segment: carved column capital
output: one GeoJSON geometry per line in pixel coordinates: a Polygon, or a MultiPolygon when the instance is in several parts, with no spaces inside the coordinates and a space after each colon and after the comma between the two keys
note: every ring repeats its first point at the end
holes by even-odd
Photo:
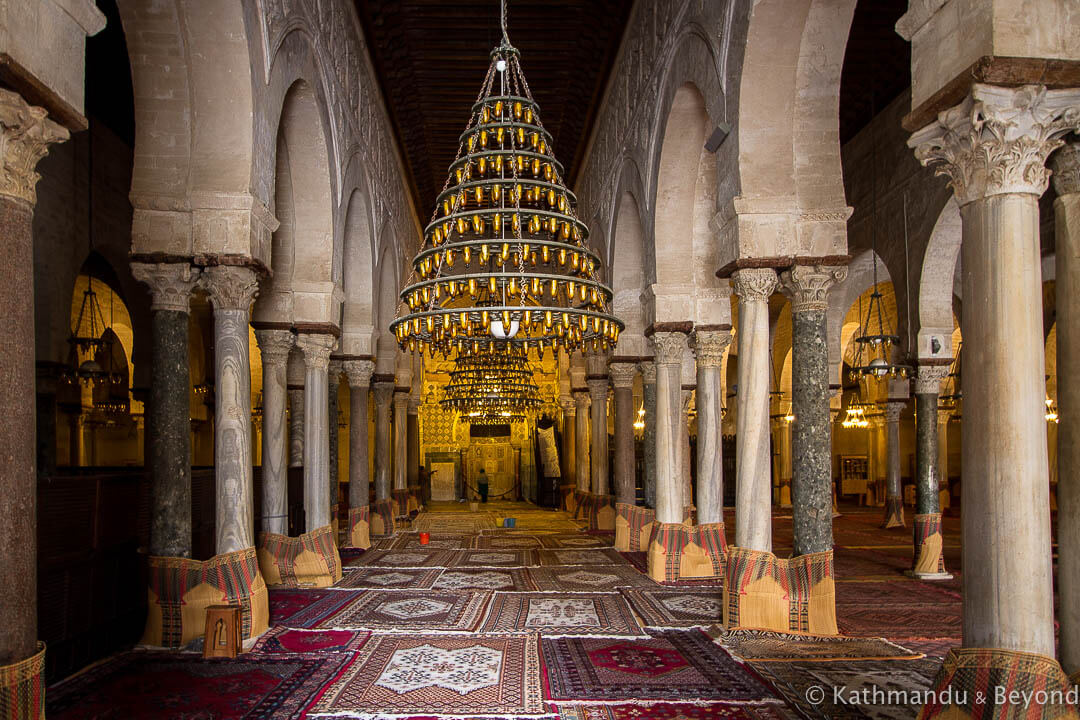
{"type": "Polygon", "coordinates": [[[49,119],[44,108],[30,105],[18,93],[0,89],[0,156],[2,163],[0,170],[0,195],[23,202],[32,207],[36,204],[36,184],[40,177],[36,169],[37,164],[53,143],[66,141],[70,134],[65,128],[49,119]]]}
{"type": "Polygon", "coordinates": [[[938,165],[937,174],[947,175],[960,205],[998,194],[1019,193],[1039,196],[1046,190],[1050,174],[1046,166],[1047,156],[1063,144],[1062,136],[1080,127],[1080,89],[1047,90],[1044,86],[1032,85],[1010,88],[975,83],[966,99],[958,105],[939,114],[937,120],[911,136],[908,142],[919,162],[925,166],[938,165]]]}
{"type": "Polygon", "coordinates": [[[394,392],[393,397],[393,406],[395,410],[408,410],[409,400],[409,394],[405,392],[394,392]]]}
{"type": "Polygon", "coordinates": [[[279,365],[283,367],[287,364],[289,355],[295,343],[295,336],[290,330],[276,329],[259,329],[254,331],[257,339],[263,366],[274,366],[279,365]]]}
{"type": "Polygon", "coordinates": [[[849,272],[846,266],[809,265],[796,265],[780,274],[780,290],[791,299],[793,312],[814,311],[825,311],[828,307],[827,294],[833,285],[843,281],[849,272]]]}
{"type": "Polygon", "coordinates": [[[730,344],[732,337],[730,331],[695,331],[693,335],[693,346],[696,358],[696,363],[699,368],[717,368],[721,367],[724,353],[730,344]]]}
{"type": "Polygon", "coordinates": [[[591,403],[589,392],[580,390],[574,392],[573,395],[576,408],[579,411],[586,411],[590,406],[590,401],[591,403]]]}
{"type": "Polygon", "coordinates": [[[336,343],[336,339],[332,335],[317,333],[302,333],[297,336],[296,343],[303,353],[306,370],[320,370],[327,371],[330,363],[330,355],[336,343]]]}
{"type": "Polygon", "coordinates": [[[944,379],[948,377],[950,370],[949,366],[943,365],[920,365],[917,369],[917,374],[915,380],[915,394],[925,394],[929,393],[936,394],[940,393],[940,384],[944,379]]]}
{"type": "Polygon", "coordinates": [[[576,404],[574,398],[570,396],[559,397],[559,405],[562,409],[564,413],[571,416],[576,415],[576,404]]]}
{"type": "Polygon", "coordinates": [[[373,387],[373,391],[376,407],[381,408],[385,408],[389,406],[394,392],[394,384],[391,382],[376,382],[373,387]]]}
{"type": "Polygon", "coordinates": [[[940,409],[937,411],[938,425],[944,425],[948,423],[953,411],[951,410],[940,409]]]}
{"type": "Polygon", "coordinates": [[[884,419],[886,423],[898,423],[901,412],[906,405],[908,401],[888,401],[883,405],[884,419]]]}
{"type": "Polygon", "coordinates": [[[642,380],[644,385],[656,385],[656,369],[655,362],[651,360],[646,360],[638,362],[638,368],[642,375],[642,380]]]}
{"type": "Polygon", "coordinates": [[[651,338],[655,353],[654,363],[660,365],[681,365],[686,346],[686,335],[679,332],[656,332],[651,338]]]}
{"type": "Polygon", "coordinates": [[[327,371],[328,377],[328,381],[331,386],[335,386],[338,384],[343,373],[343,361],[332,357],[329,361],[327,371]]]}
{"type": "Polygon", "coordinates": [[[247,313],[259,289],[257,274],[250,268],[234,266],[212,266],[204,270],[198,284],[207,291],[216,310],[241,310],[247,313]]]}
{"type": "Polygon", "coordinates": [[[621,388],[632,388],[634,379],[637,373],[637,366],[633,363],[618,362],[609,364],[609,375],[611,379],[611,383],[616,389],[621,388]]]}
{"type": "Polygon", "coordinates": [[[348,385],[352,388],[366,387],[370,385],[370,381],[375,369],[375,362],[368,360],[348,360],[343,362],[342,367],[347,379],[348,385]]]}
{"type": "Polygon", "coordinates": [[[594,403],[605,403],[608,393],[608,388],[609,382],[607,378],[595,378],[587,380],[590,395],[594,403]]]}
{"type": "Polygon", "coordinates": [[[1054,173],[1052,178],[1055,190],[1059,196],[1076,193],[1080,193],[1080,142],[1074,141],[1066,144],[1054,153],[1049,162],[1054,173]]]}
{"type": "Polygon", "coordinates": [[[732,275],[732,289],[742,302],[758,301],[763,302],[768,302],[769,298],[777,288],[778,281],[776,272],[771,268],[746,268],[735,271],[732,275]]]}
{"type": "Polygon", "coordinates": [[[148,263],[132,262],[130,266],[134,277],[150,288],[152,300],[151,311],[166,310],[189,313],[191,295],[198,283],[202,270],[187,263],[148,263]]]}

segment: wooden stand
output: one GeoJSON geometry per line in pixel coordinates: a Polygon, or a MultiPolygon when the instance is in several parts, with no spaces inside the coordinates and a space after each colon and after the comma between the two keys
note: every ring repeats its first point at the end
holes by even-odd
{"type": "Polygon", "coordinates": [[[203,654],[204,658],[222,657],[227,658],[235,658],[240,650],[239,630],[240,618],[240,607],[232,605],[217,605],[208,607],[206,611],[206,619],[203,654]]]}

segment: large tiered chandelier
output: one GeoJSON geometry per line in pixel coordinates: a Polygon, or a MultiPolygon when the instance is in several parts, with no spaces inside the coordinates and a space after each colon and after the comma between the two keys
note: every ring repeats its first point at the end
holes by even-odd
{"type": "Polygon", "coordinates": [[[415,258],[411,277],[399,295],[409,310],[390,324],[401,349],[445,357],[495,353],[514,346],[529,351],[605,351],[613,348],[624,325],[609,312],[612,290],[600,281],[601,258],[587,247],[588,228],[574,213],[575,196],[564,185],[563,167],[555,158],[551,135],[545,130],[520,65],[519,51],[509,44],[503,2],[501,44],[491,52],[491,62],[466,130],[460,136],[459,150],[415,258]]]}
{"type": "Polygon", "coordinates": [[[469,418],[481,418],[491,415],[503,417],[503,413],[510,415],[519,415],[538,408],[542,403],[538,388],[533,382],[532,373],[523,349],[510,349],[509,352],[490,355],[466,355],[458,359],[455,369],[450,373],[450,382],[445,388],[440,404],[443,409],[457,411],[469,418]]]}

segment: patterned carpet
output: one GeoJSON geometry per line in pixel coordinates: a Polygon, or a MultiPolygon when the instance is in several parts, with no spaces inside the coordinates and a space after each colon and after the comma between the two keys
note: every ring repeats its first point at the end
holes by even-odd
{"type": "MultiPolygon", "coordinates": [[[[837,520],[837,623],[850,638],[811,638],[750,630],[724,636],[719,629],[721,589],[694,582],[658,585],[644,574],[646,554],[614,552],[611,533],[584,532],[584,522],[520,503],[492,503],[473,512],[464,504],[440,505],[419,514],[410,530],[378,541],[371,550],[342,552],[345,576],[334,588],[269,590],[271,629],[236,660],[203,661],[200,655],[137,651],[123,653],[48,690],[48,718],[203,720],[231,718],[333,718],[415,720],[791,720],[795,718],[914,718],[913,708],[810,705],[804,693],[813,686],[926,690],[946,650],[960,643],[960,580],[927,583],[903,575],[910,562],[910,529],[879,531],[880,508],[847,510],[837,520]],[[516,529],[497,528],[498,518],[516,517],[516,529]],[[429,544],[420,546],[418,530],[432,533],[429,544]],[[708,627],[715,639],[694,626],[708,627]],[[911,659],[909,650],[928,657],[911,659]]],[[[782,556],[791,546],[791,516],[774,520],[774,546],[782,556]]],[[[956,574],[957,523],[945,519],[946,562],[956,574]]],[[[735,523],[726,517],[729,536],[735,523]]]]}

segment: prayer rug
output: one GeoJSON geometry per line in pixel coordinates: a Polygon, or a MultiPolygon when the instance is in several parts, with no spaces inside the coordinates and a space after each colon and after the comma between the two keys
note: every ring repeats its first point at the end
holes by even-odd
{"type": "Polygon", "coordinates": [[[649,639],[562,638],[542,640],[542,653],[550,698],[554,700],[592,701],[649,700],[719,700],[733,702],[775,701],[774,696],[764,684],[699,630],[653,632],[649,639]]]}
{"type": "Polygon", "coordinates": [[[923,654],[910,651],[883,638],[859,638],[805,635],[753,629],[739,629],[727,631],[717,625],[708,632],[729,653],[744,660],[755,662],[796,661],[837,661],[919,659],[923,654]]]}
{"type": "Polygon", "coordinates": [[[620,556],[626,561],[643,574],[647,574],[648,570],[647,563],[648,563],[646,550],[639,552],[620,552],[620,556]]]}
{"type": "Polygon", "coordinates": [[[458,534],[436,535],[431,535],[427,545],[420,544],[419,533],[404,533],[393,539],[390,549],[399,550],[434,550],[438,549],[453,550],[465,549],[469,547],[472,540],[471,536],[458,534]]]}
{"type": "Polygon", "coordinates": [[[331,590],[297,589],[272,589],[268,591],[270,625],[281,625],[304,628],[313,626],[336,613],[355,597],[354,593],[331,590]]]}
{"type": "Polygon", "coordinates": [[[784,662],[754,663],[753,668],[785,697],[804,717],[816,720],[867,720],[871,718],[914,718],[918,713],[922,698],[930,687],[942,662],[933,658],[903,661],[784,662]],[[912,698],[915,702],[911,705],[896,705],[896,698],[912,698]],[[890,702],[889,692],[894,693],[890,702]]]}
{"type": "Polygon", "coordinates": [[[953,638],[906,638],[902,640],[904,646],[914,651],[922,653],[928,657],[943,658],[947,655],[949,650],[960,646],[961,642],[961,638],[955,637],[953,638]]]}
{"type": "Polygon", "coordinates": [[[476,549],[493,549],[497,550],[514,549],[536,549],[541,547],[541,542],[537,537],[528,535],[519,535],[502,534],[498,535],[483,535],[475,537],[472,547],[476,549]]]}
{"type": "Polygon", "coordinates": [[[444,570],[432,587],[436,589],[463,590],[468,589],[514,591],[528,591],[537,589],[530,577],[527,570],[523,568],[467,568],[444,570]]]}
{"type": "Polygon", "coordinates": [[[868,606],[883,604],[903,605],[933,603],[953,604],[960,605],[962,595],[949,589],[940,587],[933,583],[907,579],[907,580],[859,582],[847,581],[838,584],[836,591],[836,603],[841,606],[850,604],[868,606]]]}
{"type": "Polygon", "coordinates": [[[541,689],[537,634],[511,635],[391,635],[375,636],[356,654],[355,659],[334,678],[308,709],[310,714],[384,713],[391,715],[417,713],[457,714],[464,708],[475,714],[542,714],[545,710],[541,689]]]}
{"type": "Polygon", "coordinates": [[[466,550],[458,552],[456,556],[447,566],[452,568],[475,567],[528,567],[540,565],[536,550],[466,550]]]}
{"type": "Polygon", "coordinates": [[[617,594],[592,594],[496,593],[481,630],[485,632],[508,632],[524,630],[542,631],[547,635],[644,635],[625,600],[617,594]]]}
{"type": "Polygon", "coordinates": [[[683,627],[706,626],[722,622],[723,610],[723,588],[699,589],[694,588],[680,589],[669,588],[650,589],[624,588],[620,591],[642,618],[646,626],[657,627],[683,627]]]}
{"type": "Polygon", "coordinates": [[[321,622],[319,627],[326,628],[374,629],[387,630],[439,630],[472,631],[478,625],[491,599],[491,592],[465,592],[422,590],[368,590],[360,593],[338,613],[321,622]]]}
{"type": "Polygon", "coordinates": [[[574,591],[613,592],[622,587],[657,587],[653,581],[633,568],[625,565],[608,565],[604,566],[574,567],[561,568],[553,567],[530,568],[527,572],[539,591],[574,591]]]}
{"type": "Polygon", "coordinates": [[[442,571],[438,568],[428,569],[363,568],[346,570],[342,580],[334,587],[338,588],[361,589],[417,589],[430,588],[442,571]]]}
{"type": "Polygon", "coordinates": [[[624,562],[620,553],[611,548],[606,548],[581,550],[577,549],[549,549],[540,551],[540,564],[546,566],[593,565],[603,565],[620,564],[624,562]]]}
{"type": "Polygon", "coordinates": [[[415,549],[417,550],[372,550],[356,560],[350,567],[379,567],[402,568],[445,567],[454,557],[456,551],[439,549],[425,550],[415,549]]]}
{"type": "Polygon", "coordinates": [[[86,718],[122,718],[126,720],[161,720],[165,718],[244,718],[261,719],[298,718],[312,697],[334,677],[349,659],[342,653],[302,657],[244,655],[234,659],[205,661],[201,656],[139,652],[121,654],[47,690],[46,716],[51,720],[71,720],[86,718]]]}
{"type": "Polygon", "coordinates": [[[256,654],[301,654],[333,652],[347,652],[359,650],[371,635],[367,632],[346,630],[309,630],[280,627],[275,627],[260,637],[250,652],[256,654]]]}
{"type": "Polygon", "coordinates": [[[608,535],[583,534],[558,534],[541,537],[540,540],[545,548],[571,549],[612,547],[613,539],[608,535]]]}
{"type": "Polygon", "coordinates": [[[678,704],[662,703],[645,705],[639,704],[585,706],[577,705],[562,705],[558,707],[560,720],[787,720],[797,717],[781,705],[740,705],[724,703],[696,704],[682,703],[678,704]]]}
{"type": "Polygon", "coordinates": [[[938,603],[934,604],[915,604],[837,605],[837,622],[840,633],[846,635],[870,636],[900,638],[911,636],[950,637],[962,637],[961,607],[959,603],[951,604],[938,603]]]}

